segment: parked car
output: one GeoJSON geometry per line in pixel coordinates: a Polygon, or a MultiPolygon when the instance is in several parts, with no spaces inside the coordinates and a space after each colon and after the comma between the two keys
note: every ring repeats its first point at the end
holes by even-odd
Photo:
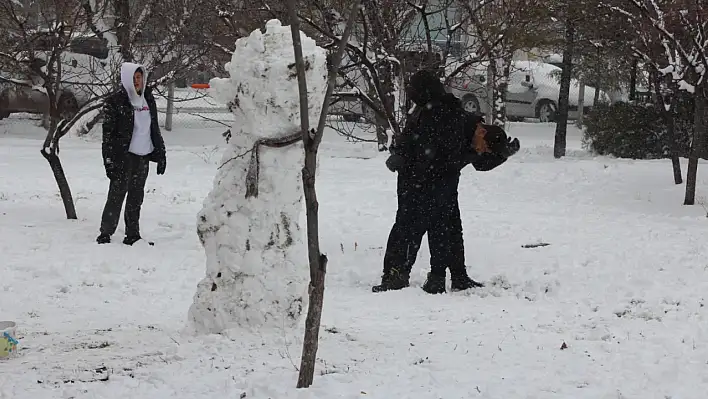
{"type": "MultiPolygon", "coordinates": [[[[59,102],[59,107],[64,117],[71,117],[87,102],[111,87],[111,77],[108,62],[110,52],[106,41],[95,37],[77,36],[71,40],[68,50],[62,53],[62,80],[60,85],[59,102]]],[[[14,113],[44,114],[48,110],[49,102],[45,89],[37,82],[39,78],[31,76],[12,76],[0,90],[0,120],[14,113]]],[[[41,40],[41,35],[36,48],[38,61],[44,63],[44,59],[51,47],[50,39],[41,40]]],[[[7,77],[8,73],[0,72],[0,76],[7,77]]]]}
{"type": "MultiPolygon", "coordinates": [[[[561,69],[551,64],[533,61],[514,61],[508,82],[506,108],[508,118],[513,119],[536,118],[543,122],[554,122],[557,111],[560,86],[554,74],[559,73],[561,69]]],[[[448,86],[448,91],[460,98],[466,110],[486,114],[490,107],[488,103],[487,74],[485,65],[477,65],[452,80],[448,86]]],[[[571,116],[577,116],[579,93],[579,85],[577,81],[572,80],[569,100],[571,116]]],[[[594,104],[595,89],[586,85],[584,96],[584,113],[588,112],[594,104]]]]}
{"type": "MultiPolygon", "coordinates": [[[[430,58],[426,47],[416,43],[403,43],[397,55],[397,59],[404,75],[409,76],[418,70],[424,68],[442,68],[442,49],[436,45],[433,46],[434,50],[433,57],[430,58]]],[[[334,96],[333,101],[330,105],[329,114],[341,116],[346,122],[358,122],[363,120],[366,123],[387,125],[387,121],[377,117],[375,111],[365,104],[354,94],[345,95],[338,95],[334,96]]],[[[362,72],[362,68],[356,68],[349,71],[347,74],[348,79],[356,84],[359,89],[363,89],[367,87],[367,82],[362,72]]],[[[341,87],[345,81],[339,76],[336,83],[341,87]]],[[[400,74],[401,70],[396,70],[396,75],[400,74]]],[[[440,70],[441,73],[445,72],[440,70]]]]}

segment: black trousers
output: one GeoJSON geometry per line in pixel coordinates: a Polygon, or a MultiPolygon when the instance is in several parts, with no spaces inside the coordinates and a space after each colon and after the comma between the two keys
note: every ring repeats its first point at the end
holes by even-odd
{"type": "Polygon", "coordinates": [[[451,274],[466,274],[462,225],[458,201],[459,174],[442,179],[419,180],[399,174],[397,186],[398,208],[395,222],[390,233],[384,258],[384,276],[395,270],[406,275],[410,274],[422,242],[423,235],[427,233],[431,259],[431,274],[445,276],[446,268],[450,268],[451,274]]]}
{"type": "Polygon", "coordinates": [[[117,229],[124,200],[126,202],[124,215],[125,229],[126,236],[136,237],[140,235],[139,219],[144,196],[144,190],[149,171],[149,156],[140,156],[129,153],[123,168],[117,172],[115,177],[111,179],[106,203],[103,211],[100,229],[101,235],[113,235],[117,229]]]}

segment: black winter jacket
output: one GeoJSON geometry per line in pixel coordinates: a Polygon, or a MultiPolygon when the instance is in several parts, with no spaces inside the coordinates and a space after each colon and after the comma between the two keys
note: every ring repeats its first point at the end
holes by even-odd
{"type": "MultiPolygon", "coordinates": [[[[103,109],[104,114],[102,152],[104,164],[106,171],[120,169],[124,167],[132,137],[134,126],[134,109],[124,88],[121,88],[118,92],[106,99],[103,109]]],[[[149,155],[150,161],[159,163],[166,161],[166,150],[164,141],[159,128],[156,102],[151,90],[148,86],[143,95],[150,110],[151,120],[151,135],[154,151],[149,155]]]]}
{"type": "MultiPolygon", "coordinates": [[[[425,180],[458,176],[465,165],[472,164],[478,171],[489,171],[504,163],[507,158],[499,146],[490,145],[491,153],[478,154],[474,151],[473,140],[476,128],[481,118],[464,110],[459,100],[453,94],[446,94],[438,99],[430,101],[426,106],[418,107],[409,117],[402,135],[396,141],[391,149],[392,154],[403,157],[399,173],[410,178],[425,180]]],[[[504,137],[496,138],[492,141],[498,141],[504,148],[506,143],[506,135],[501,131],[504,137]]]]}

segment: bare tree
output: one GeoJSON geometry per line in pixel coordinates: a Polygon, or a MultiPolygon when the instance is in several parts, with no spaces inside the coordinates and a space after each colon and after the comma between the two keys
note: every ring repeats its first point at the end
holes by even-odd
{"type": "MultiPolygon", "coordinates": [[[[667,135],[669,151],[672,164],[673,175],[675,184],[682,184],[683,180],[679,156],[676,129],[677,108],[681,94],[677,83],[670,74],[664,74],[660,71],[666,66],[666,55],[675,53],[674,43],[661,41],[661,35],[652,27],[633,19],[635,37],[631,50],[636,56],[650,67],[650,82],[654,87],[656,108],[658,112],[662,115],[667,127],[667,135]]],[[[635,62],[632,68],[632,80],[630,90],[630,99],[634,101],[636,94],[636,85],[637,66],[635,62]]]]}
{"type": "Polygon", "coordinates": [[[638,67],[641,61],[648,69],[646,85],[654,90],[654,102],[658,113],[662,115],[667,127],[666,144],[672,164],[674,183],[680,185],[683,181],[678,146],[678,136],[676,132],[676,122],[680,93],[678,85],[670,75],[663,74],[659,71],[665,67],[666,51],[673,54],[672,43],[662,42],[660,33],[630,12],[625,0],[602,0],[599,5],[605,10],[603,19],[616,28],[611,31],[595,26],[595,39],[592,43],[596,46],[596,54],[585,54],[584,59],[589,60],[590,68],[585,70],[592,76],[588,80],[597,82],[604,80],[605,84],[596,86],[618,91],[620,81],[629,82],[629,101],[637,101],[636,85],[643,79],[638,67]]]}
{"type": "Polygon", "coordinates": [[[708,7],[702,2],[697,2],[690,0],[678,0],[670,2],[659,2],[648,0],[616,0],[612,2],[606,2],[612,10],[627,18],[637,29],[637,36],[643,47],[636,46],[635,51],[652,64],[658,74],[667,77],[669,90],[682,90],[691,94],[695,100],[695,115],[694,132],[689,159],[684,205],[695,205],[697,170],[699,158],[705,157],[706,145],[706,125],[705,121],[707,88],[706,76],[708,69],[708,7]],[[654,34],[645,34],[647,28],[651,29],[654,34]],[[663,51],[648,51],[662,47],[663,51]]]}
{"type": "Polygon", "coordinates": [[[346,27],[339,42],[337,50],[329,60],[328,85],[317,129],[310,129],[307,85],[305,72],[306,67],[302,52],[299,17],[295,0],[289,0],[287,4],[292,33],[295,59],[299,89],[301,128],[305,152],[305,165],[302,171],[303,186],[306,204],[308,251],[311,280],[309,290],[309,304],[306,322],[300,371],[297,388],[308,388],[313,382],[320,325],[324,296],[327,257],[320,252],[319,235],[318,205],[315,183],[318,150],[323,134],[330,101],[338,72],[354,23],[360,0],[354,0],[351,4],[351,9],[346,27]]]}
{"type": "Polygon", "coordinates": [[[12,0],[0,0],[0,25],[7,34],[3,36],[0,55],[3,68],[11,73],[26,76],[24,83],[44,94],[46,113],[48,117],[48,132],[40,152],[48,162],[57,183],[68,219],[76,219],[77,215],[70,188],[59,157],[59,141],[67,133],[66,122],[75,111],[75,101],[65,92],[62,78],[66,53],[69,49],[72,37],[76,34],[82,13],[80,3],[74,0],[40,0],[31,8],[12,0]]]}
{"type": "Polygon", "coordinates": [[[57,182],[68,219],[76,219],[76,212],[69,185],[59,158],[59,140],[71,132],[87,132],[100,119],[103,100],[117,89],[120,64],[126,61],[142,62],[151,72],[151,85],[156,86],[191,70],[204,61],[208,38],[199,27],[208,25],[201,9],[213,0],[150,0],[137,10],[129,0],[40,0],[24,3],[13,0],[0,0],[0,26],[7,35],[0,38],[0,63],[3,73],[25,76],[21,79],[9,78],[3,79],[24,86],[25,93],[35,89],[30,97],[39,98],[37,107],[44,109],[48,131],[41,153],[48,162],[57,182]]]}

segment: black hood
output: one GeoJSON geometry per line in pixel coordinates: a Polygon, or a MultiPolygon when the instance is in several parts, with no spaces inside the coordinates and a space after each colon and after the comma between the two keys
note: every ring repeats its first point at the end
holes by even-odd
{"type": "Polygon", "coordinates": [[[407,90],[408,97],[418,106],[424,106],[434,100],[442,100],[447,93],[443,84],[431,71],[423,70],[416,73],[411,77],[407,90]]]}

